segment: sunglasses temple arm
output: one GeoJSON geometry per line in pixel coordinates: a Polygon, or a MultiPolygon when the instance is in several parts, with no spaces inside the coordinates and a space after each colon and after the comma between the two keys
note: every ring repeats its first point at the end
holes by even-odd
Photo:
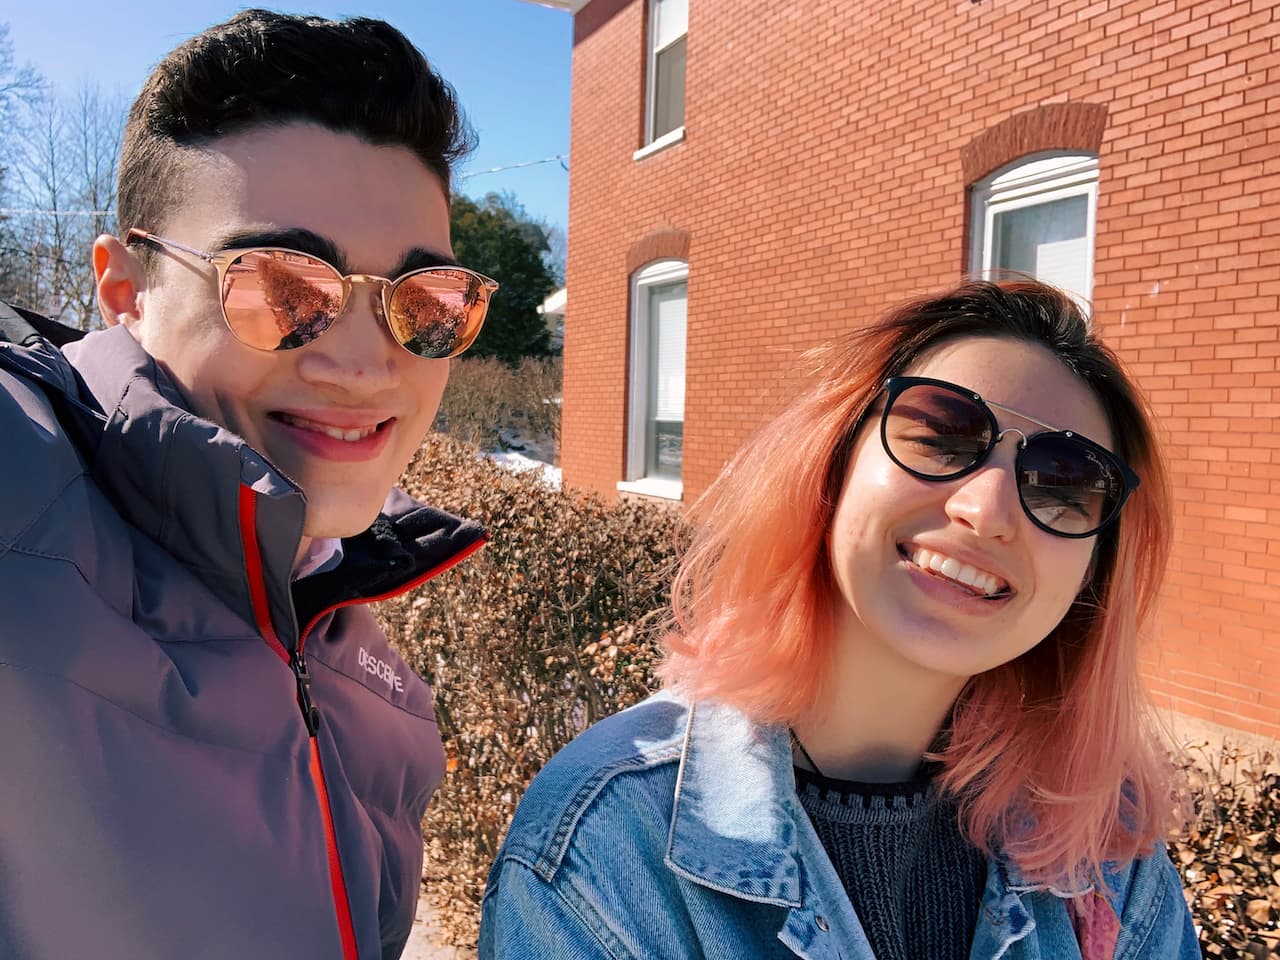
{"type": "Polygon", "coordinates": [[[151,233],[132,227],[127,233],[127,237],[131,239],[138,238],[159,246],[177,249],[197,257],[207,262],[215,262],[215,257],[210,253],[194,248],[182,243],[157,236],[151,233]]]}

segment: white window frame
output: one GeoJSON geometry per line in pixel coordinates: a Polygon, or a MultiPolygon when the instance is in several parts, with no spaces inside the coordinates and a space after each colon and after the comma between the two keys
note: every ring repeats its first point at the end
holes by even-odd
{"type": "Polygon", "coordinates": [[[688,263],[682,260],[667,259],[653,262],[638,270],[631,278],[630,342],[627,405],[626,465],[624,479],[617,483],[618,491],[674,500],[683,499],[683,481],[666,477],[646,476],[646,451],[645,446],[648,410],[650,293],[656,288],[688,281],[688,263]]]}
{"type": "MultiPolygon", "coordinates": [[[[688,35],[687,14],[687,4],[685,31],[672,37],[660,49],[657,44],[658,10],[658,0],[647,0],[646,75],[645,126],[644,145],[633,154],[633,159],[638,160],[684,139],[684,124],[655,137],[656,115],[656,88],[658,55],[688,35]]],[[[687,78],[687,43],[686,39],[686,82],[687,78]]]]}
{"type": "Polygon", "coordinates": [[[683,140],[685,135],[685,127],[682,125],[647,144],[647,145],[633,152],[633,160],[641,160],[650,155],[657,153],[670,146],[683,140]]]}
{"type": "Polygon", "coordinates": [[[1086,226],[1087,235],[1085,267],[1088,287],[1087,291],[1070,291],[1087,315],[1091,314],[1096,238],[1096,219],[1099,173],[1097,155],[1078,152],[1051,151],[1025,155],[975,184],[972,189],[969,272],[987,279],[997,279],[992,262],[995,246],[992,241],[995,217],[1001,213],[1083,195],[1088,198],[1086,226]]]}

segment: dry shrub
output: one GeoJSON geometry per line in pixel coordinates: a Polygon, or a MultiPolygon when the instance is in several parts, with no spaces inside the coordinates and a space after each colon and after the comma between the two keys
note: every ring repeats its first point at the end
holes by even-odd
{"type": "Polygon", "coordinates": [[[506,364],[494,358],[469,358],[452,361],[449,378],[437,415],[437,428],[458,440],[487,448],[489,439],[496,437],[509,416],[512,388],[512,371],[506,364]]]}
{"type": "Polygon", "coordinates": [[[1201,743],[1184,763],[1194,809],[1193,821],[1186,831],[1170,837],[1170,853],[1180,868],[1194,918],[1201,929],[1202,955],[1227,960],[1274,960],[1280,956],[1280,775],[1275,770],[1271,753],[1247,756],[1228,744],[1213,752],[1201,743]]]}
{"type": "Polygon", "coordinates": [[[464,358],[453,362],[437,419],[438,429],[454,438],[486,450],[513,449],[512,438],[519,435],[550,456],[559,448],[560,429],[561,359],[554,357],[546,359],[525,358],[515,368],[495,358],[464,358]]]}
{"type": "Polygon", "coordinates": [[[678,512],[650,503],[624,502],[613,506],[574,493],[549,490],[534,474],[514,475],[479,457],[477,449],[447,437],[431,437],[407,470],[403,486],[421,500],[485,524],[492,540],[480,553],[411,594],[378,608],[383,626],[410,664],[433,684],[439,721],[449,759],[449,772],[431,804],[423,829],[427,847],[427,891],[444,932],[456,945],[474,944],[485,876],[525,786],[551,755],[593,722],[643,698],[653,689],[653,633],[667,602],[674,561],[683,538],[678,512]]]}
{"type": "Polygon", "coordinates": [[[552,442],[554,451],[559,451],[560,438],[562,383],[563,364],[560,357],[545,359],[525,358],[516,370],[516,375],[522,400],[520,404],[521,419],[517,418],[515,426],[517,430],[523,429],[529,437],[546,437],[552,442]]]}

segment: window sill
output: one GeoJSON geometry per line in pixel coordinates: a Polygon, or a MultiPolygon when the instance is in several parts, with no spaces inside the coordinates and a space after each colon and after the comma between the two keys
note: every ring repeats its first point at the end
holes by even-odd
{"type": "Polygon", "coordinates": [[[682,481],[653,477],[646,477],[629,481],[619,481],[616,485],[618,492],[678,501],[682,499],[682,481]]]}
{"type": "Polygon", "coordinates": [[[633,160],[639,161],[683,140],[685,135],[685,127],[682,125],[661,136],[633,153],[633,160]]]}

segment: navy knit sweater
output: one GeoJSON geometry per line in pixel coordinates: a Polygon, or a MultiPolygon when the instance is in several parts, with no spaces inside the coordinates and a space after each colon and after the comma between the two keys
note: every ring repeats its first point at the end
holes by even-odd
{"type": "Polygon", "coordinates": [[[872,784],[830,779],[796,767],[797,787],[802,803],[849,896],[877,960],[967,960],[985,883],[986,857],[966,842],[959,829],[956,804],[949,798],[939,797],[926,772],[914,780],[897,784],[872,784]]]}

